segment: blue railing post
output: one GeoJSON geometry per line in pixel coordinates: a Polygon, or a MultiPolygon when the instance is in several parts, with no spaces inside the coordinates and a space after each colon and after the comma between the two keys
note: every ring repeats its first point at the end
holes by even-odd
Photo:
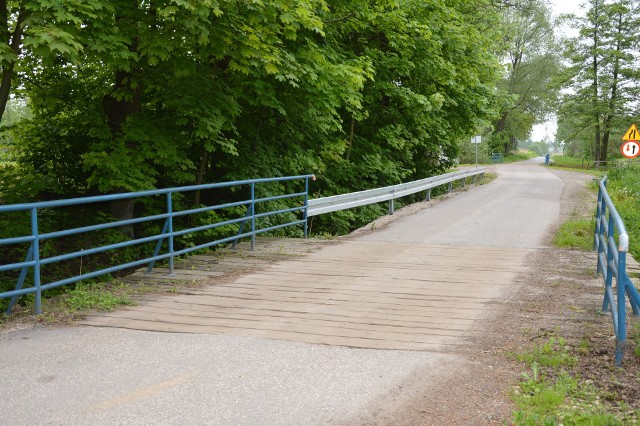
{"type": "Polygon", "coordinates": [[[596,274],[602,273],[602,266],[600,263],[600,254],[606,250],[606,243],[604,248],[602,241],[604,238],[604,234],[605,230],[603,224],[603,220],[606,220],[606,204],[603,198],[602,200],[600,210],[600,215],[597,220],[599,221],[598,228],[598,233],[596,237],[598,241],[598,254],[596,274]]]}
{"type": "MultiPolygon", "coordinates": [[[[612,291],[612,287],[613,277],[614,274],[609,265],[613,262],[613,258],[614,254],[610,248],[607,244],[605,244],[606,250],[606,265],[604,268],[606,273],[605,288],[605,292],[612,291]]],[[[610,211],[609,214],[607,242],[608,243],[609,239],[613,239],[614,224],[614,220],[613,216],[610,211]]],[[[609,312],[609,301],[606,296],[603,302],[603,312],[609,312]]]]}
{"type": "Polygon", "coordinates": [[[616,366],[620,366],[624,351],[626,340],[626,282],[621,271],[626,271],[626,251],[619,250],[618,263],[617,292],[618,326],[616,332],[616,343],[615,362],[616,366]]]}
{"type": "Polygon", "coordinates": [[[255,185],[264,182],[280,182],[313,178],[313,174],[275,178],[268,178],[187,186],[129,193],[123,193],[40,202],[8,205],[0,205],[0,213],[19,211],[31,214],[31,235],[4,238],[0,238],[0,246],[12,244],[31,244],[24,262],[0,264],[0,271],[21,270],[15,290],[9,291],[0,291],[0,298],[10,298],[8,314],[22,295],[35,294],[35,310],[37,314],[42,314],[42,293],[46,290],[111,273],[145,265],[152,271],[155,262],[168,260],[170,274],[174,274],[176,257],[195,251],[234,241],[247,236],[252,236],[252,249],[255,249],[256,235],[289,226],[306,225],[306,220],[298,220],[257,229],[257,219],[265,217],[296,213],[308,207],[308,181],[304,182],[307,189],[305,193],[301,192],[260,198],[256,198],[255,185]],[[38,209],[97,203],[158,195],[166,195],[167,211],[165,213],[74,228],[51,232],[39,232],[38,209]],[[40,253],[40,242],[107,229],[156,221],[163,220],[164,226],[161,233],[153,235],[47,257],[40,253]],[[156,245],[153,256],[117,264],[92,271],[60,278],[50,282],[42,282],[41,276],[42,268],[48,265],[132,246],[142,245],[152,243],[156,245]],[[206,189],[235,187],[240,185],[251,187],[251,199],[176,211],[173,208],[173,193],[206,189]],[[200,213],[225,209],[239,206],[248,207],[246,216],[206,224],[186,229],[174,230],[174,219],[200,213]],[[230,236],[183,248],[176,248],[176,237],[239,223],[243,223],[237,236],[230,236]],[[285,209],[256,213],[256,207],[260,202],[296,199],[295,207],[285,209]],[[33,285],[26,289],[22,288],[28,276],[30,268],[33,268],[33,285]],[[242,233],[242,227],[249,219],[250,215],[252,223],[251,233],[242,233]],[[169,247],[167,253],[161,254],[163,241],[167,240],[169,247]],[[305,206],[301,208],[299,200],[305,196],[305,206]]]}
{"type": "Polygon", "coordinates": [[[169,259],[169,274],[174,276],[174,245],[173,222],[173,215],[172,196],[172,192],[167,192],[167,210],[168,216],[167,220],[168,228],[168,246],[170,256],[169,259]]]}
{"type": "Polygon", "coordinates": [[[252,182],[250,185],[251,197],[251,251],[255,251],[256,244],[255,223],[255,183],[252,182]]]}
{"type": "Polygon", "coordinates": [[[31,221],[32,235],[34,238],[33,243],[33,260],[36,262],[33,268],[34,276],[34,286],[36,290],[35,310],[37,315],[42,314],[42,306],[41,299],[42,295],[41,284],[41,278],[40,274],[41,270],[40,260],[39,237],[38,221],[37,212],[37,208],[31,208],[31,221]]]}
{"type": "Polygon", "coordinates": [[[308,202],[309,184],[309,180],[308,176],[305,180],[304,202],[303,218],[304,222],[304,238],[307,239],[308,237],[308,214],[307,216],[308,208],[308,202]]]}
{"type": "MultiPolygon", "coordinates": [[[[603,198],[602,190],[599,188],[598,195],[597,208],[595,225],[594,236],[594,244],[593,249],[596,250],[599,245],[599,239],[601,223],[600,224],[601,210],[603,198]]],[[[597,270],[596,274],[600,272],[599,269],[599,262],[598,262],[597,270]]]]}

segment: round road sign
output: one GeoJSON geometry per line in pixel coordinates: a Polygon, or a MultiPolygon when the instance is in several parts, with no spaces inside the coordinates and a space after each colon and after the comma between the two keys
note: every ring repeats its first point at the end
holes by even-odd
{"type": "Polygon", "coordinates": [[[638,141],[626,141],[621,147],[621,152],[624,157],[628,158],[632,158],[637,157],[640,153],[640,145],[638,141]]]}

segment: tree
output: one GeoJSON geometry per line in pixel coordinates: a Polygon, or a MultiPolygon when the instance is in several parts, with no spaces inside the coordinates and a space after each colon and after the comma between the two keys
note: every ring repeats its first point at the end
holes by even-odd
{"type": "Polygon", "coordinates": [[[640,38],[635,30],[640,22],[640,10],[637,2],[629,0],[619,0],[610,4],[600,0],[591,0],[588,4],[589,8],[585,18],[573,18],[580,31],[579,37],[569,40],[565,55],[571,63],[565,85],[568,90],[563,99],[560,118],[561,127],[575,140],[581,139],[579,143],[583,144],[595,161],[606,163],[610,149],[611,132],[624,132],[625,118],[632,114],[638,92],[637,47],[640,38]],[[591,137],[577,137],[585,134],[585,129],[591,133],[591,137]]]}
{"type": "MultiPolygon", "coordinates": [[[[72,52],[57,52],[46,60],[34,51],[23,51],[18,69],[21,95],[28,97],[35,116],[16,127],[23,173],[38,177],[31,188],[39,197],[140,190],[189,183],[315,172],[323,177],[320,191],[334,193],[431,175],[449,166],[457,155],[457,140],[493,115],[498,65],[491,46],[496,35],[497,13],[490,0],[404,1],[399,2],[290,0],[212,2],[205,0],[143,2],[131,0],[103,0],[98,8],[74,25],[73,40],[81,45],[72,52]]],[[[130,217],[132,204],[113,206],[117,217],[130,217]]],[[[196,194],[192,202],[198,204],[206,194],[196,194]]]]}
{"type": "Polygon", "coordinates": [[[543,121],[555,108],[555,94],[550,85],[559,69],[559,61],[549,8],[542,0],[520,0],[506,7],[503,12],[503,48],[506,53],[505,77],[498,86],[502,95],[500,115],[494,126],[494,133],[488,141],[493,150],[498,150],[507,155],[517,148],[518,140],[527,140],[534,124],[543,121]]]}

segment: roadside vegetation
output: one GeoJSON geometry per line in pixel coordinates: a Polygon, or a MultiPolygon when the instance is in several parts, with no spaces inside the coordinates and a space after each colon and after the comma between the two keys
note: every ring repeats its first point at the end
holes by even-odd
{"type": "Polygon", "coordinates": [[[517,408],[512,422],[516,425],[609,425],[607,426],[638,424],[640,417],[640,411],[631,408],[622,402],[615,403],[616,396],[597,387],[592,380],[585,380],[572,371],[580,361],[581,356],[589,352],[591,343],[586,339],[581,340],[577,347],[570,347],[562,337],[550,337],[549,339],[533,346],[528,350],[511,354],[514,358],[525,366],[527,371],[522,374],[521,382],[513,391],[511,396],[517,408]]]}
{"type": "MultiPolygon", "coordinates": [[[[583,159],[567,156],[553,156],[553,167],[561,167],[565,169],[581,171],[589,170],[594,177],[590,187],[593,192],[598,192],[598,183],[605,174],[608,178],[607,189],[618,212],[622,218],[630,238],[630,252],[636,259],[640,259],[640,164],[637,159],[632,161],[622,160],[615,162],[610,162],[606,169],[596,171],[585,168],[590,164],[583,159]]],[[[595,205],[592,213],[588,217],[583,213],[574,212],[569,220],[561,225],[560,229],[555,238],[555,243],[558,247],[590,250],[593,245],[593,235],[595,224],[595,205]]]]}
{"type": "MultiPolygon", "coordinates": [[[[610,352],[613,348],[611,337],[613,331],[608,315],[602,317],[595,306],[595,315],[578,328],[565,326],[541,334],[546,339],[540,342],[534,335],[531,339],[540,343],[526,344],[509,355],[521,364],[523,368],[521,380],[510,396],[518,409],[514,412],[513,423],[519,425],[624,425],[640,423],[640,412],[633,389],[637,387],[637,381],[640,376],[640,325],[632,319],[629,324],[628,341],[630,348],[626,353],[622,368],[614,367],[610,352]]],[[[587,160],[566,156],[554,156],[554,167],[591,173],[594,177],[588,188],[591,194],[572,211],[568,221],[562,224],[556,234],[554,242],[555,247],[590,251],[593,245],[595,205],[592,200],[598,183],[605,173],[609,178],[608,190],[626,226],[632,242],[630,252],[636,259],[640,258],[639,246],[640,230],[636,225],[640,208],[640,168],[637,162],[609,163],[606,170],[594,171],[587,160]]],[[[579,306],[570,306],[563,309],[584,312],[579,306]]],[[[584,286],[570,291],[585,292],[584,286]]],[[[582,273],[593,275],[591,269],[582,273]]]]}

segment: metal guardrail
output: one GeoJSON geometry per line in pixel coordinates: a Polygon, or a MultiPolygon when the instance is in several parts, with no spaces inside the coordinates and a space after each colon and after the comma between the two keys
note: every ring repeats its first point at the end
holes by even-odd
{"type": "Polygon", "coordinates": [[[394,201],[395,199],[423,191],[427,191],[426,199],[430,198],[431,189],[440,185],[449,184],[449,192],[452,190],[451,186],[454,181],[463,180],[463,185],[467,177],[475,177],[485,173],[485,168],[474,168],[455,172],[406,183],[368,190],[339,195],[308,200],[308,205],[307,216],[310,217],[326,213],[363,206],[376,203],[389,201],[389,214],[393,214],[394,210],[394,201]]]}
{"type": "Polygon", "coordinates": [[[594,238],[594,250],[597,250],[597,274],[602,273],[605,287],[602,312],[611,312],[616,339],[615,363],[619,366],[622,360],[626,341],[626,297],[628,297],[633,311],[635,315],[640,315],[640,295],[627,274],[626,267],[626,258],[629,247],[629,238],[625,227],[606,189],[607,177],[605,176],[599,183],[599,189],[594,238]],[[616,293],[614,298],[613,281],[614,276],[616,280],[616,293]],[[618,238],[617,245],[615,240],[616,234],[618,238]]]}
{"type": "Polygon", "coordinates": [[[245,237],[251,237],[254,249],[256,235],[262,233],[289,226],[304,224],[304,233],[307,237],[307,221],[306,208],[308,199],[309,179],[315,179],[314,175],[302,175],[289,177],[258,179],[170,188],[166,189],[59,200],[55,201],[7,205],[0,206],[0,214],[7,212],[30,212],[31,234],[17,237],[0,239],[0,245],[10,245],[29,244],[25,261],[0,265],[0,271],[21,270],[14,290],[0,293],[0,298],[12,298],[7,313],[10,313],[20,295],[35,294],[35,309],[37,314],[42,313],[41,300],[42,291],[121,270],[147,264],[149,272],[156,261],[168,259],[169,274],[173,273],[174,258],[187,253],[245,237]],[[166,195],[166,213],[52,232],[42,233],[38,223],[38,213],[45,209],[51,209],[59,207],[159,196],[166,195]],[[164,219],[164,227],[161,233],[156,235],[50,257],[44,257],[41,248],[42,241],[101,230],[149,222],[164,219]],[[154,256],[77,275],[44,284],[40,269],[44,266],[80,257],[156,241],[154,256]],[[173,204],[174,194],[200,190],[237,186],[248,187],[250,192],[248,198],[237,202],[178,211],[174,211],[173,204]],[[239,206],[246,206],[247,214],[242,217],[186,229],[174,230],[174,218],[239,206]],[[236,235],[178,250],[174,250],[174,238],[216,228],[231,224],[240,224],[240,229],[236,235]],[[304,179],[304,191],[263,198],[255,198],[256,185],[272,182],[292,181],[304,179]],[[256,227],[256,219],[297,211],[302,212],[303,219],[258,229],[256,227]],[[296,198],[301,202],[295,207],[281,210],[256,213],[256,205],[270,201],[296,198]],[[33,270],[33,287],[23,288],[29,270],[33,270]],[[168,250],[160,255],[160,251],[164,241],[168,243],[168,250]],[[251,222],[251,231],[243,232],[244,224],[251,222]]]}

